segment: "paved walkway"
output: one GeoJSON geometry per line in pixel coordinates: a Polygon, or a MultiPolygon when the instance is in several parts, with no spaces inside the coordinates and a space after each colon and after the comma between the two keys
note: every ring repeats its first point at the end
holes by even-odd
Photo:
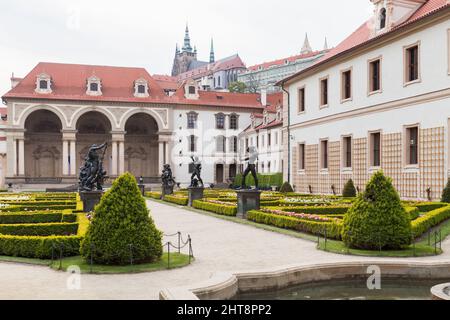
{"type": "MultiPolygon", "coordinates": [[[[180,231],[191,234],[193,241],[193,248],[196,259],[192,265],[181,269],[151,273],[130,275],[81,275],[81,290],[68,290],[66,284],[69,275],[63,272],[54,271],[46,267],[7,263],[0,263],[0,299],[158,299],[158,293],[162,288],[192,285],[208,279],[216,271],[241,271],[295,264],[321,263],[337,261],[360,261],[366,258],[337,255],[315,250],[315,243],[259,229],[251,226],[243,225],[188,211],[184,209],[149,201],[148,205],[151,209],[157,226],[167,234],[180,231]]],[[[445,254],[437,257],[419,258],[411,258],[410,261],[450,261],[450,239],[443,244],[445,254]]]]}

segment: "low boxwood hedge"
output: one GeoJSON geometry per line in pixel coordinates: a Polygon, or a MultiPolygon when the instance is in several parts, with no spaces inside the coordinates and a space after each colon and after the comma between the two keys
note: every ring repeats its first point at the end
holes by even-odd
{"type": "Polygon", "coordinates": [[[46,223],[69,222],[76,222],[76,215],[72,214],[65,214],[61,212],[47,212],[22,212],[0,213],[0,224],[11,224],[34,223],[46,223]]]}
{"type": "Polygon", "coordinates": [[[75,236],[53,236],[49,237],[31,236],[0,235],[0,255],[9,256],[43,259],[48,259],[52,258],[52,253],[54,257],[59,257],[61,250],[63,257],[77,256],[80,255],[80,244],[83,237],[75,236]]]}
{"type": "Polygon", "coordinates": [[[405,207],[405,210],[408,215],[409,215],[410,219],[410,220],[414,220],[418,218],[420,216],[420,212],[418,208],[416,207],[405,207]]]}
{"type": "Polygon", "coordinates": [[[167,195],[163,198],[164,201],[172,203],[183,206],[187,206],[188,204],[188,198],[186,197],[184,197],[167,195]]]}
{"type": "Polygon", "coordinates": [[[146,192],[145,195],[146,196],[150,198],[156,199],[159,200],[161,199],[162,193],[160,192],[146,192]]]}
{"type": "Polygon", "coordinates": [[[0,225],[0,234],[7,235],[30,236],[63,236],[76,235],[78,230],[78,223],[33,223],[29,224],[6,224],[0,225]]]}
{"type": "Polygon", "coordinates": [[[414,203],[413,206],[417,208],[419,208],[418,209],[420,213],[424,213],[428,212],[441,208],[448,206],[448,204],[447,203],[435,202],[425,202],[421,203],[414,203]]]}
{"type": "Polygon", "coordinates": [[[327,237],[334,239],[340,239],[341,237],[342,224],[334,222],[319,222],[307,220],[267,213],[255,210],[247,212],[247,219],[254,222],[269,225],[275,226],[280,228],[289,229],[316,235],[324,235],[326,230],[327,237]]]}
{"type": "Polygon", "coordinates": [[[432,228],[438,225],[448,219],[450,219],[450,206],[446,205],[448,206],[431,211],[424,215],[412,221],[412,230],[415,237],[418,237],[430,230],[432,228]]]}
{"type": "Polygon", "coordinates": [[[345,215],[349,208],[348,206],[316,206],[318,207],[310,206],[298,206],[296,207],[284,207],[280,208],[280,210],[288,212],[301,213],[319,215],[345,215]]]}
{"type": "Polygon", "coordinates": [[[215,213],[220,215],[231,216],[236,216],[237,214],[237,206],[218,204],[210,202],[199,200],[195,200],[193,203],[193,207],[197,209],[198,209],[215,213]]]}

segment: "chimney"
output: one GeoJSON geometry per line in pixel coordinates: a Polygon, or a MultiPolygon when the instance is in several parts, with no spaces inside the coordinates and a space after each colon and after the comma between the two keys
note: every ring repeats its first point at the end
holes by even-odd
{"type": "Polygon", "coordinates": [[[14,76],[14,73],[12,73],[12,75],[10,79],[11,81],[11,87],[12,89],[16,87],[20,82],[22,79],[23,78],[18,78],[14,76]]]}
{"type": "Polygon", "coordinates": [[[267,93],[266,89],[261,89],[261,103],[265,108],[267,105],[267,93]]]}

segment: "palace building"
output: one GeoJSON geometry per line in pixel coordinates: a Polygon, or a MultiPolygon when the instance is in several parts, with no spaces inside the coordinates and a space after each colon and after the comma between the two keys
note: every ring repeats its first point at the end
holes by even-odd
{"type": "Polygon", "coordinates": [[[439,199],[449,176],[450,162],[450,2],[445,0],[372,0],[373,6],[373,16],[336,47],[332,49],[320,60],[313,65],[279,82],[286,92],[284,96],[284,127],[285,143],[284,158],[289,162],[284,168],[285,178],[290,180],[299,192],[329,194],[333,192],[340,193],[344,184],[351,178],[361,191],[373,173],[381,169],[392,178],[395,186],[403,198],[416,199],[439,199]]]}
{"type": "Polygon", "coordinates": [[[205,183],[225,184],[236,175],[240,162],[238,150],[238,135],[250,125],[251,114],[260,113],[267,107],[258,94],[241,94],[200,90],[195,80],[187,80],[174,87],[170,77],[153,78],[145,69],[52,63],[40,63],[22,79],[14,79],[12,89],[1,98],[7,107],[6,142],[7,156],[6,181],[15,185],[38,184],[76,184],[78,175],[78,168],[83,165],[84,159],[90,145],[108,142],[108,148],[104,156],[104,166],[112,180],[127,170],[137,177],[143,176],[146,183],[158,183],[163,164],[170,163],[177,181],[186,186],[190,181],[190,156],[198,156],[203,164],[203,174],[205,183]]]}

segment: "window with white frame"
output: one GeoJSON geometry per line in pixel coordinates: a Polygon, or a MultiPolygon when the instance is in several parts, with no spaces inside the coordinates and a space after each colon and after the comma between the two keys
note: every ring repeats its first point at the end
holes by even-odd
{"type": "Polygon", "coordinates": [[[36,84],[36,87],[35,92],[43,94],[48,94],[52,92],[52,87],[51,89],[52,84],[51,77],[47,74],[43,73],[37,76],[36,84]]]}
{"type": "Polygon", "coordinates": [[[98,96],[102,95],[101,84],[101,79],[95,76],[91,76],[91,77],[87,79],[87,89],[86,94],[89,95],[94,96],[98,96]]]}
{"type": "Polygon", "coordinates": [[[150,96],[149,95],[148,84],[146,80],[142,78],[137,80],[136,79],[134,86],[135,91],[134,96],[142,98],[150,96]]]}
{"type": "Polygon", "coordinates": [[[216,151],[220,153],[226,153],[226,138],[223,136],[218,136],[216,139],[216,151]]]}

